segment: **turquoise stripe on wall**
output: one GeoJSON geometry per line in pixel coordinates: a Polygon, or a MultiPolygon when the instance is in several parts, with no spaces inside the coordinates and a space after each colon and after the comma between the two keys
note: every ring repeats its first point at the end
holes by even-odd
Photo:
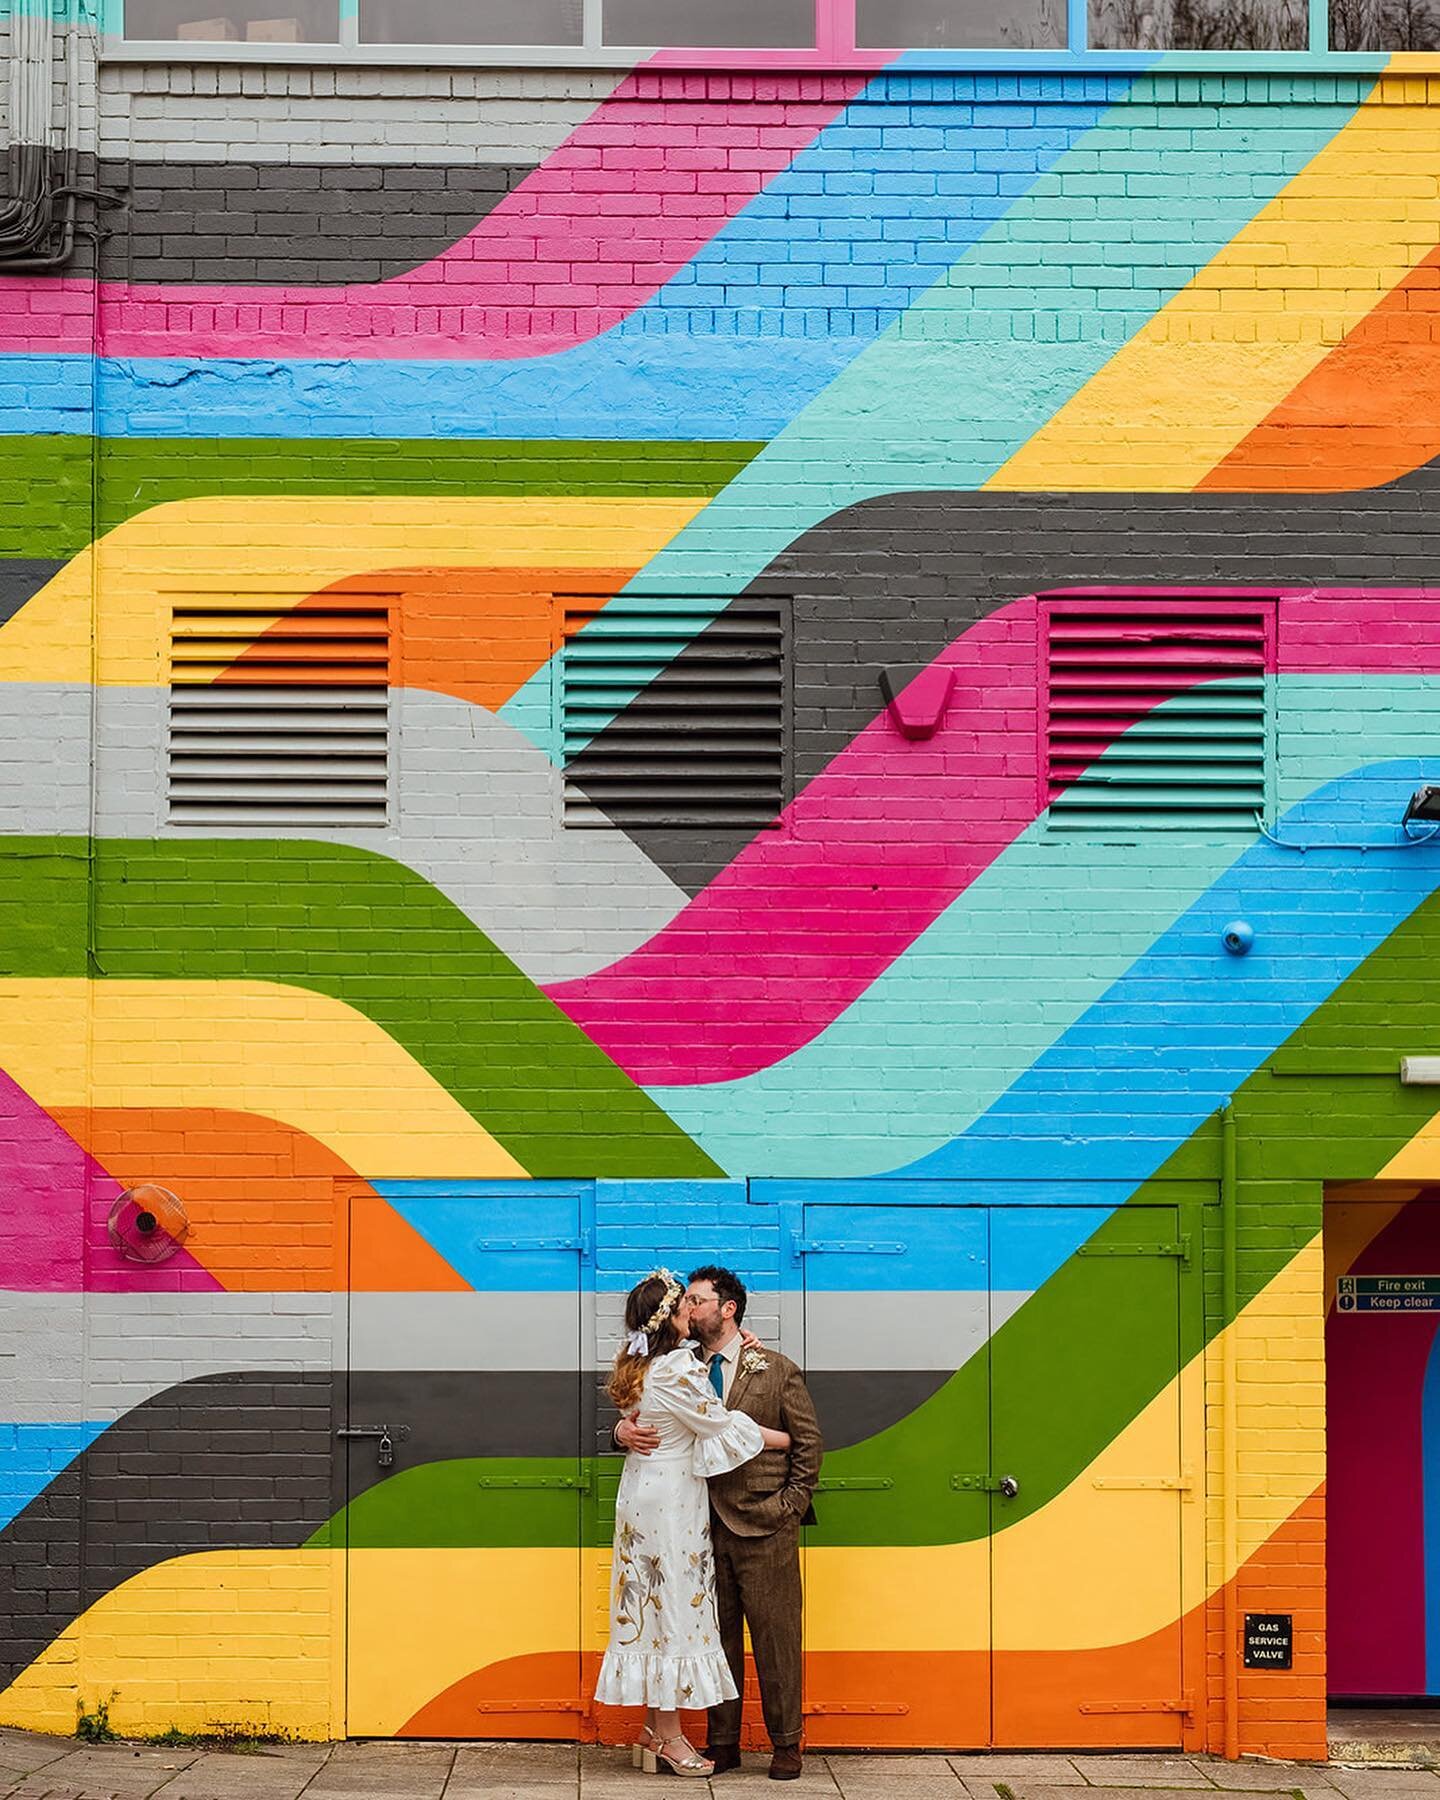
{"type": "MultiPolygon", "coordinates": [[[[1310,103],[1257,109],[1252,100],[1194,101],[1188,149],[1169,145],[1164,159],[1139,135],[1159,127],[1159,102],[1174,78],[1152,71],[1058,158],[908,311],[845,369],[637,578],[633,586],[704,594],[718,610],[808,527],[848,505],[890,492],[978,489],[1278,193],[1347,123],[1374,83],[1358,80],[1342,100],[1333,81],[1310,103]]],[[[550,672],[542,669],[507,705],[504,715],[542,743],[548,736],[550,672]]]]}
{"type": "MultiPolygon", "coordinates": [[[[728,1083],[650,1088],[651,1097],[731,1174],[866,1176],[890,1172],[949,1142],[988,1109],[1255,842],[1146,837],[1123,845],[1049,833],[1043,818],[1017,839],[827,1030],[776,1066],[728,1083]]],[[[1277,721],[1284,778],[1276,803],[1282,813],[1326,783],[1374,762],[1435,756],[1440,677],[1288,676],[1278,680],[1277,721]]]]}

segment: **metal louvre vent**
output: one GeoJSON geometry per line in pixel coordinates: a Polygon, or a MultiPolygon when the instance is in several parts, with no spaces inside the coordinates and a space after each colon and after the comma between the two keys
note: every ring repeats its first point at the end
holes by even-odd
{"type": "Polygon", "coordinates": [[[1192,601],[1064,600],[1046,608],[1048,693],[1046,724],[1047,794],[1050,827],[1063,830],[1110,829],[1250,830],[1265,807],[1267,787],[1267,697],[1264,676],[1272,666],[1273,602],[1262,600],[1217,601],[1197,598],[1192,601]]]}
{"type": "Polygon", "coordinates": [[[783,601],[756,598],[721,610],[689,600],[646,597],[603,602],[588,598],[566,599],[561,667],[561,719],[566,766],[579,759],[563,790],[566,826],[679,827],[762,827],[772,822],[784,804],[786,653],[783,601]]]}
{"type": "Polygon", "coordinates": [[[170,647],[168,791],[170,819],[176,823],[214,825],[325,824],[382,827],[388,819],[390,603],[382,597],[279,610],[275,602],[226,599],[220,604],[197,602],[174,608],[170,647]]]}

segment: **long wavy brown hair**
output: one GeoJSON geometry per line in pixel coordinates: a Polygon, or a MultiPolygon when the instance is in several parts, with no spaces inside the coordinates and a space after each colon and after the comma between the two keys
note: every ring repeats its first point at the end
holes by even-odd
{"type": "MultiPolygon", "coordinates": [[[[645,1357],[633,1355],[621,1344],[607,1387],[608,1397],[622,1414],[630,1412],[640,1398],[647,1369],[652,1359],[676,1347],[684,1341],[675,1324],[675,1314],[684,1303],[683,1291],[669,1313],[647,1336],[649,1354],[645,1357]]],[[[664,1276],[651,1275],[634,1287],[626,1298],[624,1325],[627,1334],[642,1330],[662,1303],[670,1284],[664,1276]]]]}

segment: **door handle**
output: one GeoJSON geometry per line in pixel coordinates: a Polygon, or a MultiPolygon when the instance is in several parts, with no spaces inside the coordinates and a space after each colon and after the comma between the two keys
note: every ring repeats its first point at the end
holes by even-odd
{"type": "Polygon", "coordinates": [[[988,1475],[971,1475],[955,1474],[950,1477],[950,1485],[953,1490],[960,1491],[998,1493],[1007,1498],[1015,1498],[1019,1492],[1019,1480],[1011,1475],[999,1477],[988,1475]]]}
{"type": "Polygon", "coordinates": [[[403,1440],[409,1437],[409,1427],[402,1425],[392,1429],[385,1425],[375,1426],[349,1426],[337,1428],[335,1437],[343,1440],[366,1439],[378,1439],[377,1452],[377,1464],[382,1468],[392,1467],[394,1463],[394,1438],[403,1440]]]}

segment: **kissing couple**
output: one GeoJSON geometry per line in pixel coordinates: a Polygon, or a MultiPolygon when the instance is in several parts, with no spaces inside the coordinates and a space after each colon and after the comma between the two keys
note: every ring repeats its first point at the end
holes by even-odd
{"type": "Polygon", "coordinates": [[[708,1264],[694,1271],[685,1286],[665,1268],[655,1271],[630,1291],[608,1393],[621,1415],[613,1441],[627,1453],[617,1496],[609,1639],[595,1696],[601,1704],[647,1708],[634,1762],[647,1771],[702,1778],[740,1768],[745,1626],[749,1627],[767,1731],[773,1747],[769,1777],[784,1781],[801,1775],[802,1608],[799,1525],[813,1521],[811,1502],[824,1451],[814,1408],[798,1366],[742,1329],[747,1293],[734,1271],[708,1264]],[[680,1708],[708,1708],[708,1744],[701,1755],[682,1734],[680,1708]]]}

